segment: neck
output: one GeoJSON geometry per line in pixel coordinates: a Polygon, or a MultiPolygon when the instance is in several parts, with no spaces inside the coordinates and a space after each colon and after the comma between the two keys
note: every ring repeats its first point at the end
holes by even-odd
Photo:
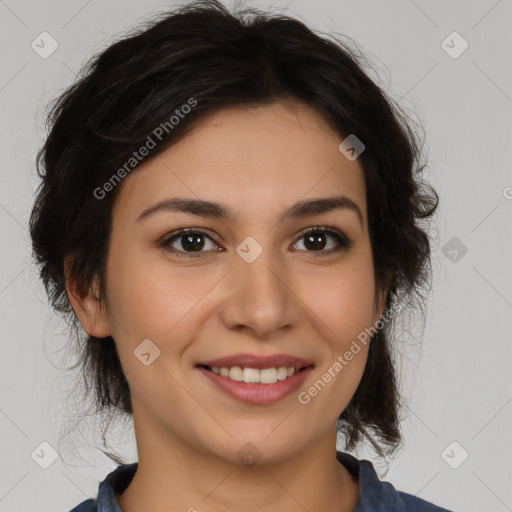
{"type": "Polygon", "coordinates": [[[167,445],[159,441],[166,438],[162,433],[157,434],[152,430],[151,435],[136,427],[139,458],[138,469],[127,489],[115,498],[123,512],[134,512],[140,510],[151,510],[155,512],[167,512],[171,509],[193,512],[232,512],[242,510],[246,512],[302,512],[306,510],[333,510],[333,504],[338,512],[352,512],[358,503],[360,491],[359,483],[353,480],[349,472],[336,458],[336,430],[334,426],[331,433],[312,446],[281,459],[265,459],[269,462],[248,465],[233,463],[210,452],[199,451],[174,439],[167,445]]]}

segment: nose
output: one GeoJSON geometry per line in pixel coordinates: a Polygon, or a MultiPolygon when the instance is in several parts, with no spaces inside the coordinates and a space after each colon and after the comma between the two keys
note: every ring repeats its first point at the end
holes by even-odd
{"type": "Polygon", "coordinates": [[[280,330],[287,330],[297,323],[300,313],[300,302],[294,293],[290,275],[286,270],[283,263],[271,258],[271,251],[265,251],[251,264],[236,256],[233,269],[229,274],[226,296],[221,309],[221,318],[226,328],[246,331],[254,337],[265,338],[280,330]]]}

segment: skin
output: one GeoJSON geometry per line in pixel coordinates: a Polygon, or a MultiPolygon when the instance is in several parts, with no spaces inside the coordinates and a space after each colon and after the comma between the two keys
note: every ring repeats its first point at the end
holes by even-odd
{"type": "Polygon", "coordinates": [[[385,293],[378,293],[375,286],[367,217],[366,195],[363,169],[358,159],[350,162],[337,148],[343,139],[319,113],[302,103],[288,101],[250,108],[230,108],[212,114],[182,140],[125,177],[113,208],[113,227],[107,265],[107,297],[102,306],[94,298],[94,289],[85,297],[78,296],[75,282],[68,277],[68,295],[85,331],[94,336],[114,338],[132,396],[134,424],[140,467],[130,485],[117,499],[124,512],[175,510],[269,512],[330,510],[353,511],[359,499],[360,485],[336,459],[336,419],[349,403],[361,379],[369,351],[366,345],[306,406],[297,401],[297,392],[307,390],[349,347],[358,334],[376,323],[384,309],[385,293]],[[278,402],[265,405],[245,404],[223,393],[194,367],[199,362],[240,352],[259,354],[287,353],[314,360],[315,367],[299,390],[278,402]],[[162,212],[136,223],[141,212],[163,199],[177,196],[226,203],[239,216],[233,221],[202,217],[190,213],[162,212]],[[277,222],[282,213],[298,200],[346,195],[361,208],[363,224],[352,210],[343,209],[277,222]],[[179,239],[172,244],[183,256],[173,254],[170,247],[160,248],[158,242],[181,227],[202,228],[210,232],[200,257],[189,258],[179,239]],[[328,254],[337,244],[332,235],[324,235],[324,248],[308,249],[303,231],[318,226],[334,227],[353,241],[353,247],[328,254]],[[249,235],[261,245],[263,253],[250,265],[236,253],[236,247],[249,235]],[[143,339],[150,339],[162,351],[150,366],[143,365],[133,352],[143,339]],[[260,450],[260,462],[252,467],[242,464],[236,453],[250,441],[260,450]]]}

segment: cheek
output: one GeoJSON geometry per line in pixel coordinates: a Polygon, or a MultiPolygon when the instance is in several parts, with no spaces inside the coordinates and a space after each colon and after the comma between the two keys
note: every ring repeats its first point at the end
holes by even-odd
{"type": "Polygon", "coordinates": [[[317,330],[322,333],[327,348],[318,377],[317,383],[311,391],[312,395],[318,396],[318,406],[328,408],[335,403],[335,407],[331,409],[332,413],[339,413],[346,407],[357,388],[365,369],[370,341],[369,329],[373,319],[374,285],[372,268],[362,258],[358,264],[350,265],[350,272],[348,267],[327,273],[323,276],[317,276],[307,303],[318,317],[317,330]],[[327,393],[323,392],[324,387],[328,389],[327,393]]]}
{"type": "Polygon", "coordinates": [[[203,300],[223,275],[213,271],[208,272],[189,267],[173,268],[165,261],[149,261],[148,257],[133,251],[113,250],[109,260],[108,277],[108,295],[113,321],[111,326],[116,340],[120,340],[126,348],[121,349],[127,351],[129,346],[133,350],[143,339],[150,338],[162,349],[173,340],[173,353],[180,350],[179,342],[183,329],[197,320],[197,314],[204,310],[203,300]]]}
{"type": "Polygon", "coordinates": [[[305,288],[301,296],[305,297],[305,302],[317,316],[326,325],[326,335],[341,349],[366,328],[370,326],[373,318],[374,296],[375,289],[372,271],[362,261],[360,264],[329,271],[315,276],[314,283],[309,283],[307,278],[302,278],[305,288]],[[310,292],[305,294],[307,288],[310,292]]]}
{"type": "Polygon", "coordinates": [[[370,340],[368,330],[371,325],[373,306],[373,282],[366,272],[354,272],[349,275],[336,279],[332,277],[317,287],[316,295],[311,298],[311,303],[316,305],[314,309],[321,321],[317,323],[317,332],[320,328],[326,349],[322,359],[322,365],[310,387],[304,390],[300,403],[314,403],[318,410],[323,410],[328,418],[334,421],[348,405],[359,385],[366,365],[370,340]],[[321,288],[325,288],[323,294],[321,288]]]}

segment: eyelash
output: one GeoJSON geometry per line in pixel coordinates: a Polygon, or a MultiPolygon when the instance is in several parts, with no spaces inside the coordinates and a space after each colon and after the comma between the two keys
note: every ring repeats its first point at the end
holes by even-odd
{"type": "MultiPolygon", "coordinates": [[[[323,257],[342,250],[348,250],[353,247],[353,242],[348,237],[337,230],[326,226],[317,226],[306,231],[300,234],[298,240],[312,234],[327,234],[332,236],[336,241],[338,247],[326,251],[322,250],[318,251],[303,251],[311,253],[313,257],[323,257]]],[[[160,244],[160,248],[165,248],[179,257],[191,258],[200,257],[205,253],[210,251],[203,251],[195,253],[181,250],[177,250],[169,247],[174,241],[185,235],[195,234],[199,233],[204,235],[215,243],[215,240],[204,230],[200,228],[184,228],[172,233],[164,240],[160,244]]]]}

